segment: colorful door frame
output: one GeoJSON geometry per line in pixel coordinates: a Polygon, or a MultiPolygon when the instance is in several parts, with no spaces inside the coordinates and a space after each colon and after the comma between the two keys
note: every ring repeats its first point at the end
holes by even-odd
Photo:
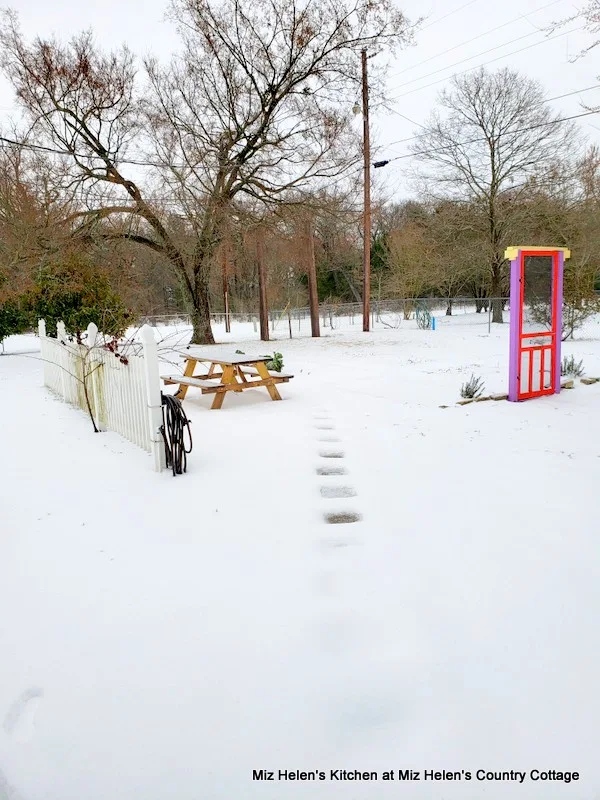
{"type": "Polygon", "coordinates": [[[511,261],[510,282],[510,340],[509,363],[509,388],[508,399],[513,402],[560,392],[561,345],[564,261],[570,257],[570,251],[566,248],[517,246],[507,248],[504,257],[511,261]],[[529,256],[542,256],[551,257],[551,329],[523,332],[524,295],[525,285],[524,277],[525,259],[529,256]],[[546,386],[545,372],[550,372],[549,386],[546,386]],[[544,369],[550,358],[550,370],[544,369]],[[537,379],[537,388],[533,387],[537,379]]]}

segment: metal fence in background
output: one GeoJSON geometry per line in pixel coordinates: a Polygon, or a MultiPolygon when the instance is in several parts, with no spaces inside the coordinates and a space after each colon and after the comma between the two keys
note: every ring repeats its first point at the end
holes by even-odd
{"type": "MultiPolygon", "coordinates": [[[[438,319],[476,313],[480,314],[482,324],[490,321],[494,298],[477,299],[472,297],[438,298],[409,298],[371,301],[371,325],[372,329],[399,328],[403,321],[413,320],[419,311],[425,311],[438,319]]],[[[290,335],[310,335],[310,307],[293,308],[287,307],[283,309],[270,309],[269,314],[269,325],[271,332],[284,332],[290,335]]],[[[347,328],[351,329],[356,325],[362,325],[362,303],[328,304],[324,303],[319,306],[320,325],[326,329],[347,328]]],[[[185,326],[191,325],[191,317],[186,314],[160,314],[143,317],[138,324],[185,326]]],[[[259,330],[259,312],[229,312],[229,323],[233,332],[237,324],[252,325],[255,332],[259,330]]],[[[211,312],[211,320],[214,325],[225,327],[227,319],[224,312],[211,312]]],[[[508,309],[508,298],[499,298],[504,310],[508,309]]]]}

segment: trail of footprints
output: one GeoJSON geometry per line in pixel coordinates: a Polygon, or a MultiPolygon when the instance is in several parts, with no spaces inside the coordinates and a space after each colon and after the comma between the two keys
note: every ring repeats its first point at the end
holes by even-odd
{"type": "MultiPolygon", "coordinates": [[[[317,475],[325,477],[326,481],[320,486],[320,493],[323,498],[330,499],[350,498],[356,496],[357,492],[353,487],[339,483],[333,483],[328,479],[346,475],[347,470],[342,462],[345,455],[339,439],[335,434],[335,426],[327,413],[323,412],[314,416],[315,427],[318,432],[317,438],[320,446],[319,455],[322,461],[316,468],[317,475]]],[[[355,511],[337,510],[324,513],[324,521],[329,524],[347,524],[360,521],[361,515],[355,511]]]]}

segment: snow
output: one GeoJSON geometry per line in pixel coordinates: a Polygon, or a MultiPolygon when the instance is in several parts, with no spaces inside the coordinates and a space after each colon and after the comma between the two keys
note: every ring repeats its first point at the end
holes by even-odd
{"type": "MultiPolygon", "coordinates": [[[[598,504],[600,468],[600,383],[525,403],[492,402],[456,407],[460,386],[472,373],[483,376],[489,393],[507,389],[508,326],[488,326],[483,314],[438,320],[437,331],[420,331],[410,322],[364,335],[357,325],[342,325],[319,339],[285,339],[285,325],[265,348],[249,323],[217,338],[251,352],[283,352],[285,370],[296,377],[279,388],[285,401],[273,404],[264,389],[226,397],[221,411],[209,411],[212,396],[190,389],[184,406],[192,420],[194,445],[186,476],[153,473],[150,456],[111,433],[94,434],[86,415],[60,402],[43,389],[35,337],[10,338],[0,362],[1,465],[0,559],[0,800],[253,800],[421,798],[563,798],[591,800],[600,793],[600,767],[597,756],[600,666],[598,504]],[[379,781],[252,781],[252,770],[377,770],[379,781]],[[475,770],[577,770],[578,782],[479,782],[475,770]],[[472,781],[424,781],[423,770],[472,770],[472,781]],[[404,785],[380,780],[383,770],[419,769],[422,781],[404,785]],[[325,524],[325,513],[358,514],[353,524],[325,524]],[[351,496],[332,499],[321,495],[321,487],[338,487],[351,496]],[[317,475],[322,466],[344,467],[345,475],[317,475]]],[[[600,375],[600,321],[596,320],[562,351],[584,361],[587,375],[600,375]]],[[[186,332],[179,330],[162,344],[164,360],[173,360],[169,348],[186,332]]]]}

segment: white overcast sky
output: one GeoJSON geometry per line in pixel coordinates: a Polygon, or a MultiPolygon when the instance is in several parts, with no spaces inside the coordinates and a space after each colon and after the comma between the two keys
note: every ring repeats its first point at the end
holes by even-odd
{"type": "MultiPolygon", "coordinates": [[[[573,63],[571,59],[590,41],[590,34],[578,29],[582,22],[574,22],[548,36],[546,30],[551,22],[574,15],[576,7],[572,0],[426,0],[407,0],[400,6],[409,18],[426,17],[414,46],[400,52],[390,71],[388,89],[393,111],[379,111],[371,118],[376,158],[393,158],[406,153],[406,145],[397,141],[414,135],[433,107],[437,94],[454,74],[486,63],[490,69],[510,66],[540,81],[550,98],[595,86],[600,71],[600,48],[573,63]]],[[[17,10],[26,36],[49,36],[54,33],[64,39],[83,29],[92,28],[99,43],[107,50],[124,42],[139,56],[151,52],[165,59],[178,43],[173,28],[165,19],[166,2],[159,0],[104,0],[97,2],[65,0],[12,0],[11,7],[17,10]]],[[[406,170],[410,158],[400,158],[374,174],[398,198],[406,195],[406,170]]],[[[580,113],[582,102],[600,105],[600,88],[553,101],[551,105],[565,116],[580,113]]],[[[14,109],[11,88],[2,77],[0,81],[0,117],[4,123],[14,109]]],[[[592,140],[600,142],[600,114],[580,119],[583,132],[592,140]]]]}

